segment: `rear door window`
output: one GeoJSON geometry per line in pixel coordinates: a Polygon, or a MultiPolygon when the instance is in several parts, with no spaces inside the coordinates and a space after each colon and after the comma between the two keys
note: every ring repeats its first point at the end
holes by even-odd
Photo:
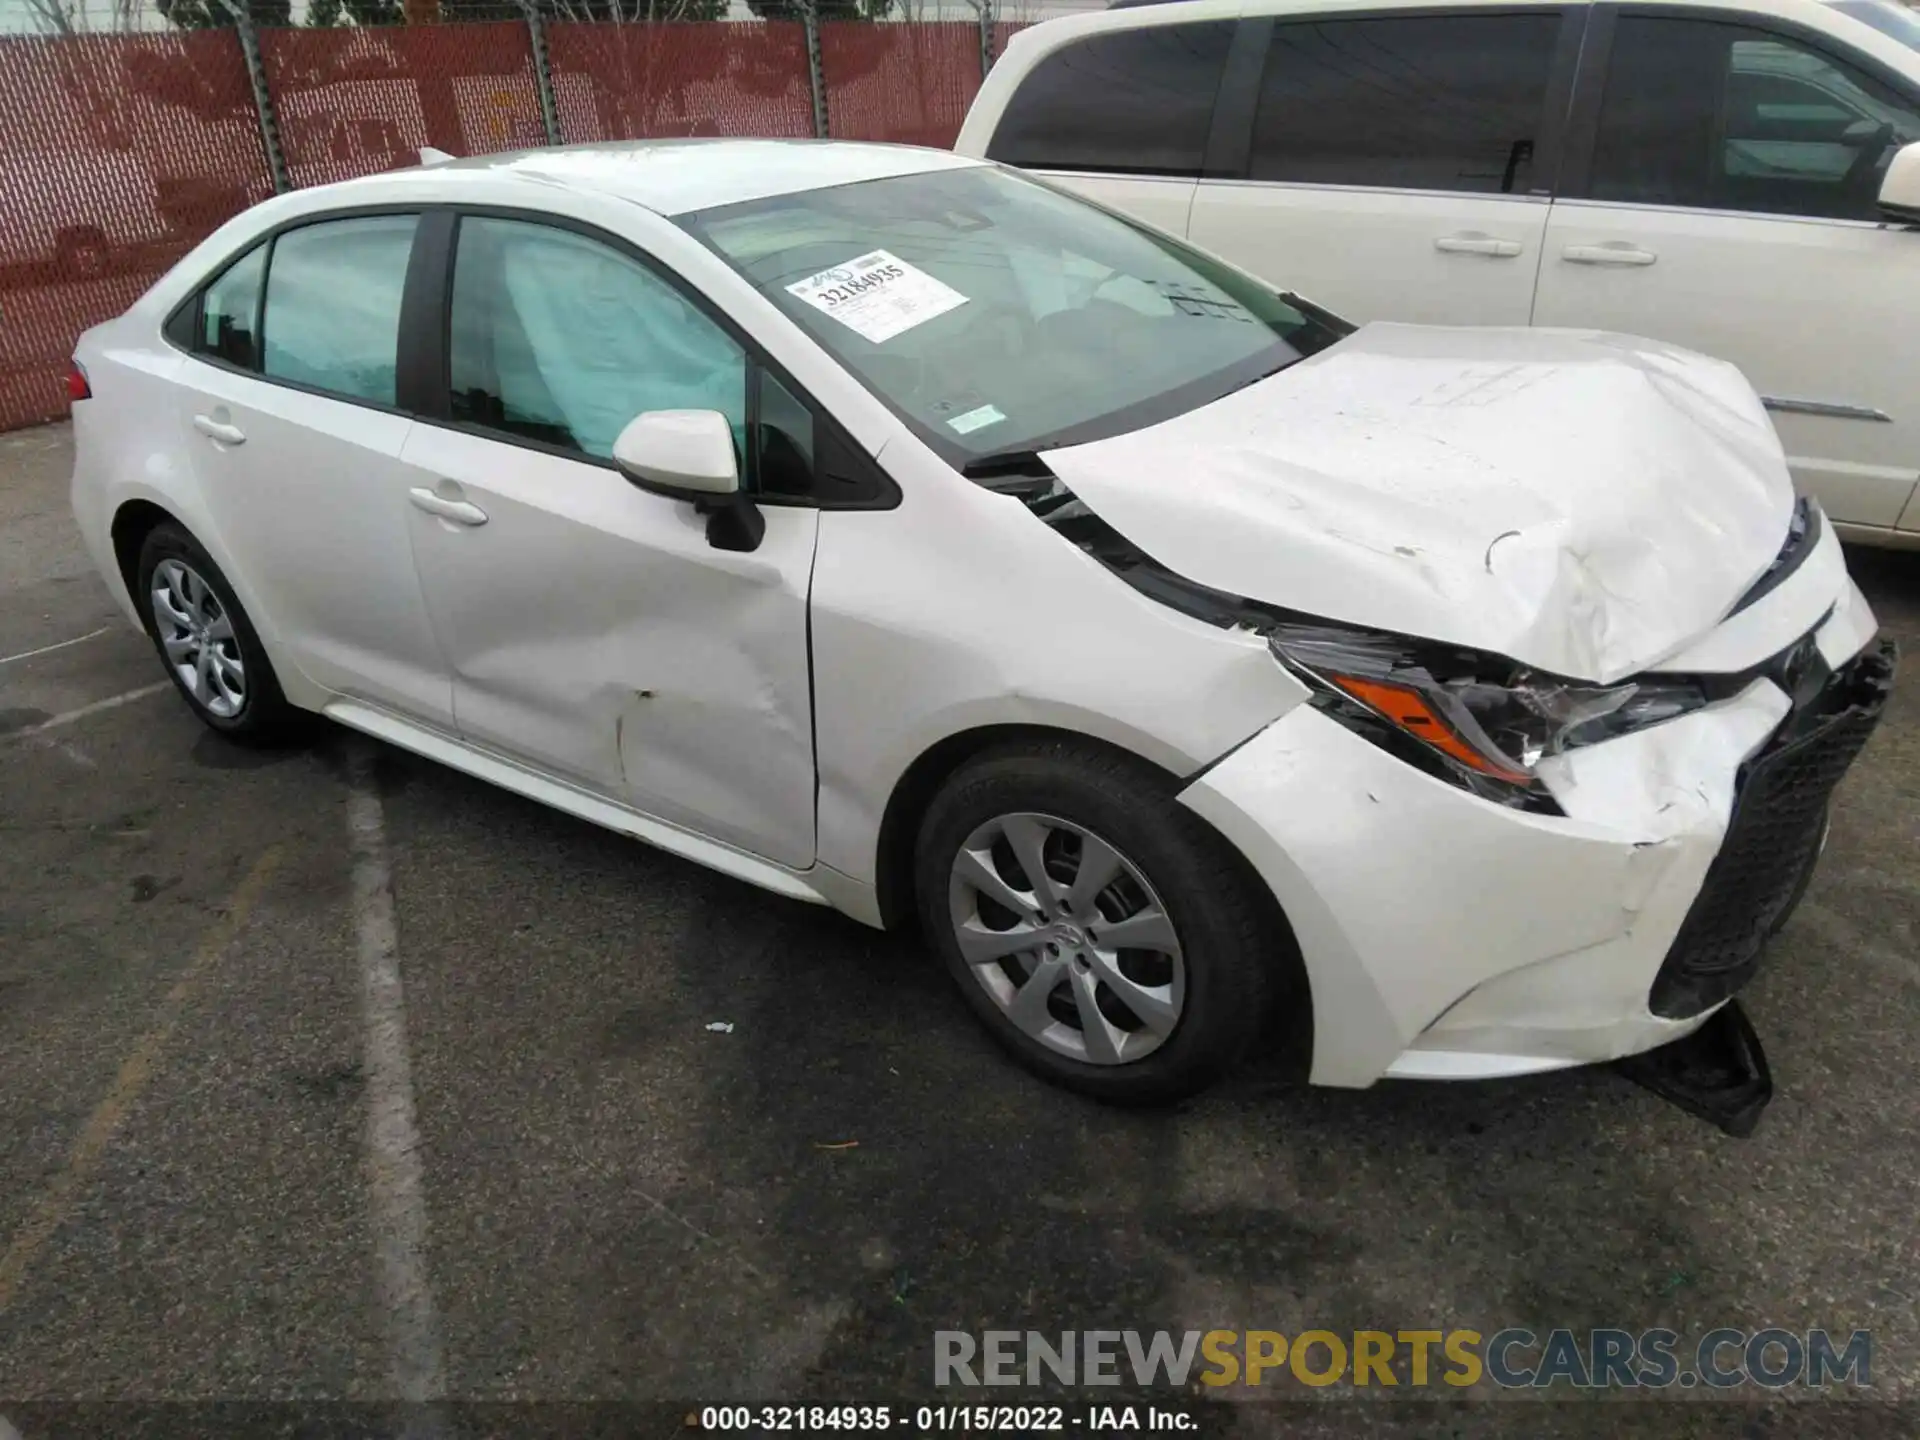
{"type": "Polygon", "coordinates": [[[1556,13],[1426,16],[1277,24],[1273,31],[1256,114],[1249,173],[1257,180],[1497,194],[1528,192],[1561,16],[1556,13]]]}
{"type": "Polygon", "coordinates": [[[1012,96],[988,147],[988,158],[1026,168],[1191,177],[1200,174],[1215,100],[1234,28],[1230,21],[1144,27],[1095,36],[1063,47],[1039,62],[1012,96]]]}
{"type": "Polygon", "coordinates": [[[265,375],[342,397],[392,406],[395,402],[401,300],[418,217],[414,215],[376,215],[321,222],[282,232],[274,241],[267,276],[263,327],[265,375]]]}

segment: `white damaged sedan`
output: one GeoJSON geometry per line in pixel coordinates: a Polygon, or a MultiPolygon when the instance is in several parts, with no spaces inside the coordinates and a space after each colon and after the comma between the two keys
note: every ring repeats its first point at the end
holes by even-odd
{"type": "Polygon", "coordinates": [[[272,737],[311,711],[777,892],[884,926],[917,926],[993,1034],[1042,1075],[1110,1100],[1184,1095],[1257,1047],[1281,1047],[1318,1084],[1500,1076],[1660,1051],[1641,1076],[1738,1128],[1764,1103],[1764,1063],[1732,1000],[1799,896],[1823,843],[1830,794],[1876,723],[1893,664],[1819,509],[1795,498],[1768,416],[1735,369],[1667,346],[1600,333],[1349,325],[1176,240],[1002,168],[928,150],[848,144],[716,140],[565,149],[434,165],[281,196],[224,225],[121,317],[87,333],[75,358],[75,513],[98,568],[200,717],[237,740],[272,737]]]}

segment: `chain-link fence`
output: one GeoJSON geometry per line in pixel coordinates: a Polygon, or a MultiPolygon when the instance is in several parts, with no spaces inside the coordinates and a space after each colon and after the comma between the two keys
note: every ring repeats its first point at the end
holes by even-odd
{"type": "Polygon", "coordinates": [[[560,138],[564,143],[678,136],[744,136],[803,137],[815,134],[804,24],[770,20],[758,23],[673,23],[649,25],[561,22],[545,27],[560,138]]]}
{"type": "Polygon", "coordinates": [[[125,309],[160,273],[224,220],[275,192],[411,165],[423,145],[462,155],[560,143],[680,136],[815,136],[951,145],[984,72],[1014,26],[972,10],[968,20],[819,20],[810,4],[782,8],[797,19],[694,19],[638,24],[593,17],[619,12],[545,0],[488,9],[493,0],[448,0],[445,20],[437,0],[304,0],[305,25],[256,23],[257,18],[291,19],[287,1],[162,0],[162,12],[178,24],[190,4],[206,29],[0,37],[0,269],[0,431],[64,415],[66,363],[79,332],[125,309]],[[341,15],[415,23],[316,24],[341,15]]]}

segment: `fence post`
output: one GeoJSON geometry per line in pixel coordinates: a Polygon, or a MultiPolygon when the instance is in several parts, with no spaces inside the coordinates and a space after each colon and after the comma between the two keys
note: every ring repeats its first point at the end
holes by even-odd
{"type": "Polygon", "coordinates": [[[828,138],[830,134],[830,122],[818,14],[812,0],[798,0],[804,31],[816,138],[828,138]]]}
{"type": "Polygon", "coordinates": [[[979,27],[979,35],[981,78],[984,83],[992,67],[994,60],[994,11],[993,0],[975,0],[979,27]]]}
{"type": "Polygon", "coordinates": [[[250,14],[237,0],[220,0],[221,5],[232,17],[247,69],[260,128],[265,156],[276,193],[285,193],[291,186],[281,145],[279,129],[256,32],[250,14]]]}
{"type": "Polygon", "coordinates": [[[528,28],[542,117],[548,145],[559,146],[563,141],[559,126],[543,22],[534,0],[519,0],[528,28]]]}

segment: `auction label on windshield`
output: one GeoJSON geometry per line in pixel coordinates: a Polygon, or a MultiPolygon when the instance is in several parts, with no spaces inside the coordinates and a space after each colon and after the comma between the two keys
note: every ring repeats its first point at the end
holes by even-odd
{"type": "Polygon", "coordinates": [[[969,298],[885,250],[876,250],[842,265],[825,270],[787,287],[789,293],[850,328],[872,343],[881,343],[966,303],[969,298]]]}

